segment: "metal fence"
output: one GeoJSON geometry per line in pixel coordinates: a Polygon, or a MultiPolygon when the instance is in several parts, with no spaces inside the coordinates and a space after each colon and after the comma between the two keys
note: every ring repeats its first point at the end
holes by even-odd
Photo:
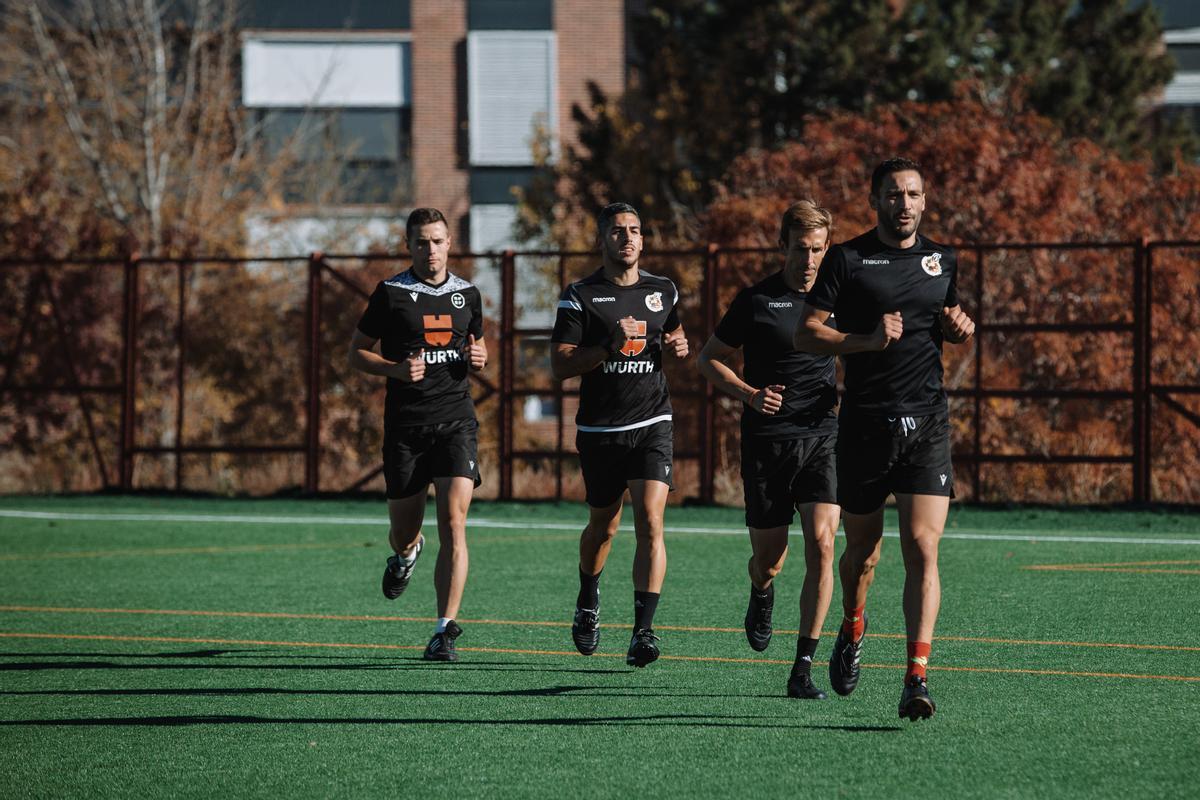
{"type": "MultiPolygon", "coordinates": [[[[375,282],[408,266],[396,255],[313,255],[301,258],[0,262],[0,431],[0,456],[11,476],[5,492],[108,488],[267,492],[295,486],[309,493],[381,488],[377,455],[382,413],[382,382],[353,374],[343,362],[351,330],[375,282]],[[228,477],[214,485],[216,463],[228,477]]],[[[1075,501],[1198,502],[1186,478],[1200,457],[1196,341],[1191,332],[1200,316],[1200,241],[1109,243],[960,244],[960,298],[978,323],[974,341],[946,352],[960,493],[971,500],[1045,500],[1055,493],[1037,491],[1075,469],[1101,489],[1066,495],[1075,501]]],[[[509,252],[457,255],[450,269],[473,277],[484,293],[492,365],[474,378],[487,471],[483,497],[560,499],[581,497],[572,430],[578,380],[560,384],[548,376],[548,341],[557,288],[597,267],[593,253],[509,252]]],[[[697,375],[693,359],[667,367],[676,411],[677,499],[736,501],[734,452],[739,404],[718,395],[697,375]]],[[[672,276],[681,288],[683,317],[694,354],[703,345],[735,291],[779,267],[777,252],[709,247],[647,253],[644,268],[672,276]]]]}

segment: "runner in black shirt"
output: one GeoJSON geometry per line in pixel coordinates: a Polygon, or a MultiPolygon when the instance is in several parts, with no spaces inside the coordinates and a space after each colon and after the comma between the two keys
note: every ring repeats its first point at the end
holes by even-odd
{"type": "Polygon", "coordinates": [[[904,158],[880,163],[872,177],[870,203],[877,216],[876,229],[830,250],[809,297],[795,337],[795,347],[811,352],[842,355],[846,370],[837,446],[839,501],[845,511],[846,548],[839,565],[845,614],[830,663],[830,681],[840,694],[849,694],[857,684],[861,651],[867,624],[864,606],[879,555],[883,524],[883,504],[888,494],[894,494],[900,517],[901,546],[906,572],[903,604],[908,642],[908,663],[899,710],[901,718],[928,718],[936,710],[926,686],[926,666],[940,599],[937,553],[953,489],[946,393],[942,390],[942,341],[962,343],[974,332],[974,324],[959,306],[956,289],[957,263],[954,252],[917,234],[925,202],[924,183],[918,164],[904,158]],[[833,314],[839,323],[836,331],[823,324],[833,314]]]}
{"type": "Polygon", "coordinates": [[[699,355],[699,370],[718,390],[745,403],[741,421],[741,470],[752,553],[748,566],[752,588],[744,625],[751,648],[764,651],[772,638],[773,580],[781,570],[788,551],[788,532],[796,510],[800,511],[806,569],[800,602],[800,623],[796,657],[787,686],[789,697],[823,699],[826,695],[812,683],[810,669],[832,594],[834,539],[841,513],[836,501],[835,443],[837,394],[834,357],[793,350],[792,340],[806,296],[828,247],[833,216],[808,199],[788,207],[781,220],[779,242],[785,258],[783,269],[738,294],[699,355]],[[744,353],[744,380],[727,363],[740,347],[744,353]]]}
{"type": "Polygon", "coordinates": [[[435,209],[420,208],[413,211],[406,224],[406,240],[413,257],[412,267],[377,286],[353,335],[349,353],[350,365],[364,372],[387,377],[383,458],[390,522],[389,542],[396,554],[388,558],[382,584],[384,596],[393,600],[405,590],[425,540],[421,533],[429,483],[435,484],[440,547],[434,571],[439,620],[423,657],[430,660],[456,661],[455,639],[463,632],[456,620],[469,567],[464,525],[474,489],[479,483],[477,444],[478,425],[468,387],[468,369],[481,370],[486,364],[480,293],[473,285],[447,271],[447,255],[452,241],[443,214],[435,209]]]}
{"type": "Polygon", "coordinates": [[[681,359],[688,354],[688,343],[676,311],[679,296],[672,281],[639,270],[643,239],[639,214],[631,205],[614,202],[600,213],[597,228],[603,265],[596,273],[567,287],[562,294],[552,337],[551,366],[558,381],[581,375],[577,443],[590,514],[580,541],[580,587],[572,630],[575,647],[586,656],[595,652],[599,638],[599,578],[618,528],[625,489],[629,488],[634,514],[636,545],[633,567],[634,599],[633,632],[626,663],[641,668],[660,656],[652,624],[666,570],[663,515],[672,480],[672,412],[661,364],[663,350],[681,359]]]}

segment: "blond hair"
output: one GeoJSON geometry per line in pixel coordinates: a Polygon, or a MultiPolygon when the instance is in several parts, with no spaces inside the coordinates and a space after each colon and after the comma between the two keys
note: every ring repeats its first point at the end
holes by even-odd
{"type": "Polygon", "coordinates": [[[780,242],[786,246],[789,241],[788,232],[794,230],[801,234],[823,228],[832,234],[833,220],[831,212],[825,208],[818,205],[811,199],[803,199],[791,205],[782,215],[779,234],[780,242]]]}

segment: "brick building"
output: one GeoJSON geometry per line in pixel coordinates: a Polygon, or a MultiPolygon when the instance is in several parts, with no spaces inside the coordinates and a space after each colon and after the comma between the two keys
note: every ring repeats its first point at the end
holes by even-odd
{"type": "Polygon", "coordinates": [[[545,130],[557,147],[574,137],[571,105],[587,101],[589,81],[614,94],[620,94],[626,79],[625,0],[362,0],[345,4],[252,0],[247,6],[243,35],[243,104],[257,113],[267,139],[280,145],[306,126],[319,130],[312,147],[338,155],[343,196],[335,206],[314,205],[297,195],[285,220],[264,212],[248,220],[250,248],[259,252],[295,253],[337,245],[350,250],[386,238],[390,227],[416,205],[436,206],[447,213],[459,250],[485,251],[510,245],[516,202],[512,189],[527,184],[533,172],[533,140],[537,129],[545,130]]]}

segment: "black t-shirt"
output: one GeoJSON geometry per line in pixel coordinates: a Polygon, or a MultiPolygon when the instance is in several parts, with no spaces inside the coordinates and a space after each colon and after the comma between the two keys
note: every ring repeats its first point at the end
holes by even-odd
{"type": "Polygon", "coordinates": [[[766,415],[745,406],[741,420],[742,434],[788,439],[828,434],[836,430],[835,407],[837,403],[835,361],[833,357],[802,352],[793,350],[793,334],[800,319],[806,293],[789,288],[780,272],[740,291],[717,326],[714,335],[727,346],[744,348],[744,377],[747,383],[760,389],[773,384],[785,385],[782,408],[774,415],[766,415]]]}
{"type": "Polygon", "coordinates": [[[806,302],[814,308],[834,312],[841,332],[866,335],[875,331],[883,314],[900,310],[903,322],[903,336],[882,351],[845,354],[845,393],[842,412],[879,416],[921,416],[946,410],[941,356],[943,337],[940,321],[942,308],[957,306],[957,260],[955,252],[920,235],[912,248],[901,250],[882,244],[874,230],[830,249],[806,302]]]}
{"type": "Polygon", "coordinates": [[[426,369],[423,379],[412,384],[388,377],[384,424],[390,426],[425,425],[474,417],[474,409],[468,384],[467,336],[472,333],[478,341],[483,335],[481,296],[474,285],[452,274],[440,285],[434,286],[421,281],[410,269],[378,284],[357,327],[364,334],[381,342],[381,354],[388,360],[399,362],[423,349],[426,369]]]}
{"type": "Polygon", "coordinates": [[[662,333],[676,330],[680,325],[677,313],[678,293],[673,281],[640,270],[638,282],[631,286],[618,286],[605,278],[602,269],[584,279],[569,285],[564,291],[559,302],[551,341],[584,347],[606,344],[613,332],[620,328],[619,319],[631,316],[645,327],[640,336],[627,342],[622,351],[611,355],[596,368],[582,375],[576,424],[580,431],[628,430],[671,419],[672,412],[666,380],[662,370],[662,333]]]}

